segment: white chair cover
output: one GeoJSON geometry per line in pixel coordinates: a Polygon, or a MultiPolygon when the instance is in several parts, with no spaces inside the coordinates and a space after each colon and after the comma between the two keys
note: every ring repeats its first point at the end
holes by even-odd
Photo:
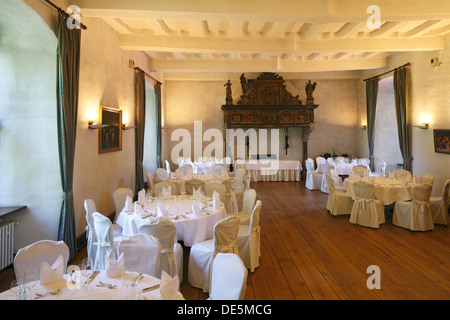
{"type": "Polygon", "coordinates": [[[262,204],[261,200],[258,200],[251,214],[250,225],[241,225],[238,232],[237,241],[238,248],[240,256],[245,266],[252,272],[259,266],[259,259],[261,255],[260,244],[260,227],[259,223],[260,219],[260,213],[262,204]]]}
{"type": "Polygon", "coordinates": [[[422,231],[433,230],[434,226],[431,213],[429,200],[431,195],[432,186],[428,184],[419,184],[412,187],[412,201],[398,201],[395,203],[392,222],[395,225],[415,231],[422,231]]]}
{"type": "Polygon", "coordinates": [[[244,191],[242,207],[242,211],[237,212],[230,215],[235,215],[239,216],[241,220],[241,224],[247,225],[250,223],[250,219],[253,211],[256,204],[256,197],[257,195],[255,190],[253,189],[248,189],[244,191]]]}
{"type": "Polygon", "coordinates": [[[66,244],[62,241],[40,240],[23,248],[19,249],[16,255],[15,254],[13,265],[16,279],[23,279],[26,270],[30,268],[35,268],[37,272],[38,277],[40,277],[40,268],[43,261],[47,262],[51,267],[61,254],[63,256],[64,272],[65,273],[69,257],[69,250],[66,244]]]}
{"type": "MultiPolygon", "coordinates": [[[[328,164],[328,163],[322,165],[322,172],[321,191],[325,193],[328,193],[327,184],[328,186],[326,175],[331,173],[332,172],[330,171],[335,169],[334,165],[328,164]]],[[[335,185],[341,185],[342,183],[342,178],[338,176],[332,176],[332,178],[335,182],[335,185]]]]}
{"type": "Polygon", "coordinates": [[[240,218],[237,216],[232,216],[225,218],[216,223],[213,233],[213,239],[208,240],[196,243],[191,247],[188,266],[188,281],[191,286],[203,289],[204,292],[210,292],[211,268],[215,257],[219,252],[226,253],[232,253],[239,254],[238,248],[236,243],[238,230],[240,225],[240,218]]]}
{"type": "Polygon", "coordinates": [[[419,183],[424,184],[428,184],[433,185],[434,178],[432,174],[426,173],[428,174],[422,174],[419,178],[419,183]]]}
{"type": "Polygon", "coordinates": [[[203,193],[205,190],[205,181],[198,179],[190,179],[185,182],[186,194],[192,195],[194,189],[197,190],[200,188],[203,193]]]}
{"type": "Polygon", "coordinates": [[[314,161],[310,158],[308,158],[305,162],[306,169],[307,171],[305,185],[307,189],[312,190],[317,190],[321,188],[322,177],[323,177],[322,173],[318,173],[314,171],[314,161]]]}
{"type": "Polygon", "coordinates": [[[139,225],[139,232],[153,236],[159,240],[161,247],[161,251],[160,264],[157,273],[157,277],[160,278],[163,270],[169,274],[172,277],[178,276],[180,283],[181,283],[183,276],[183,250],[180,244],[176,240],[176,226],[171,220],[164,217],[153,217],[155,218],[146,219],[144,224],[139,225]]]}
{"type": "Polygon", "coordinates": [[[219,174],[219,176],[222,172],[222,170],[228,171],[227,170],[227,166],[224,164],[216,164],[218,163],[214,164],[211,168],[211,173],[219,174]]]}
{"type": "Polygon", "coordinates": [[[126,197],[128,196],[133,199],[133,191],[129,188],[119,188],[114,191],[113,196],[113,201],[115,209],[115,214],[114,223],[115,223],[120,213],[123,209],[125,205],[126,197]]]}
{"type": "Polygon", "coordinates": [[[321,168],[322,164],[326,164],[326,159],[324,157],[318,156],[320,157],[316,157],[316,162],[317,166],[316,171],[318,173],[322,173],[322,169],[321,168]]]}
{"type": "Polygon", "coordinates": [[[367,158],[362,158],[358,159],[358,165],[362,165],[368,167],[370,167],[370,160],[367,158]]]}
{"type": "Polygon", "coordinates": [[[335,188],[334,181],[329,173],[326,176],[328,184],[327,187],[329,192],[326,207],[329,212],[334,216],[339,215],[344,215],[351,214],[352,209],[354,200],[345,192],[336,190],[335,188]]]}
{"type": "Polygon", "coordinates": [[[192,164],[187,163],[183,163],[185,164],[180,165],[178,169],[178,173],[182,175],[180,176],[186,176],[193,175],[193,168],[192,164]]]}
{"type": "Polygon", "coordinates": [[[153,191],[153,187],[154,185],[153,180],[153,176],[150,172],[146,172],[147,180],[148,185],[149,189],[153,191]]]}
{"type": "Polygon", "coordinates": [[[179,194],[178,189],[177,183],[173,182],[165,181],[163,182],[155,183],[153,193],[154,196],[158,196],[162,194],[163,190],[163,189],[167,189],[169,186],[171,189],[171,195],[175,195],[179,194]]]}
{"type": "Polygon", "coordinates": [[[168,178],[168,171],[165,170],[167,169],[161,168],[157,168],[155,171],[156,178],[159,179],[159,183],[161,181],[166,181],[168,178]]]}
{"type": "Polygon", "coordinates": [[[442,224],[447,226],[448,222],[448,210],[450,203],[450,178],[445,183],[443,189],[441,197],[430,197],[430,208],[432,216],[433,222],[435,224],[442,224]]]}
{"type": "Polygon", "coordinates": [[[248,272],[241,259],[237,254],[231,253],[218,253],[215,258],[213,263],[211,281],[211,290],[209,300],[243,300],[246,290],[246,283],[248,272]]]}
{"type": "Polygon", "coordinates": [[[376,162],[375,167],[375,171],[370,173],[371,176],[385,176],[386,172],[386,163],[384,160],[380,160],[376,162]]]}
{"type": "Polygon", "coordinates": [[[96,254],[94,262],[94,269],[101,270],[105,268],[105,256],[115,260],[117,259],[117,243],[121,240],[122,236],[114,236],[113,225],[110,220],[110,219],[98,212],[94,212],[92,215],[93,217],[95,234],[96,232],[97,242],[93,244],[96,246],[96,254]]]}
{"type": "Polygon", "coordinates": [[[95,261],[96,247],[97,246],[93,244],[97,242],[97,240],[96,235],[94,227],[94,221],[92,215],[96,211],[96,207],[95,202],[91,199],[86,199],[84,202],[84,206],[86,213],[86,221],[87,223],[86,230],[87,246],[86,244],[87,254],[88,258],[93,262],[95,261]]]}
{"type": "Polygon", "coordinates": [[[156,277],[157,277],[157,272],[160,264],[161,254],[161,246],[158,239],[148,234],[140,233],[121,240],[118,245],[118,254],[124,254],[124,267],[136,272],[143,273],[156,277]]]}
{"type": "Polygon", "coordinates": [[[241,168],[243,167],[236,169],[235,174],[235,182],[236,186],[240,186],[244,184],[244,181],[246,176],[246,172],[245,168],[241,168]]]}
{"type": "Polygon", "coordinates": [[[350,220],[351,223],[374,228],[379,228],[379,225],[385,222],[384,209],[383,203],[381,201],[374,198],[375,189],[375,185],[364,181],[353,181],[354,198],[354,202],[351,213],[350,220]]]}

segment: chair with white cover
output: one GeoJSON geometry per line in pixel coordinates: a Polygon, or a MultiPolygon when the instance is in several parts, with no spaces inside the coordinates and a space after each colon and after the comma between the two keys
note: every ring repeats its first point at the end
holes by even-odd
{"type": "Polygon", "coordinates": [[[223,170],[227,171],[227,166],[225,164],[215,163],[211,168],[210,172],[214,174],[221,174],[223,170]]]}
{"type": "Polygon", "coordinates": [[[237,216],[229,216],[217,222],[214,227],[213,235],[213,239],[198,242],[191,247],[188,265],[188,281],[191,286],[202,289],[205,293],[210,291],[211,275],[211,271],[214,259],[219,252],[226,253],[232,253],[239,254],[238,248],[236,242],[240,224],[240,218],[237,216]]]}
{"type": "Polygon", "coordinates": [[[165,164],[167,173],[171,172],[170,164],[169,164],[168,160],[165,160],[165,164]]]}
{"type": "Polygon", "coordinates": [[[153,195],[156,197],[162,194],[163,189],[166,189],[166,191],[168,187],[170,187],[171,195],[176,195],[178,194],[177,185],[176,183],[167,181],[162,181],[164,182],[159,182],[154,185],[153,195]]]}
{"type": "Polygon", "coordinates": [[[431,196],[432,186],[428,184],[417,184],[412,187],[412,201],[398,201],[395,203],[392,221],[393,224],[414,231],[424,231],[433,230],[434,226],[430,208],[430,203],[429,201],[431,196]]]}
{"type": "Polygon", "coordinates": [[[316,171],[318,173],[322,173],[322,171],[321,166],[326,163],[327,160],[324,157],[320,156],[318,157],[316,157],[316,166],[317,164],[316,171]]]}
{"type": "Polygon", "coordinates": [[[133,191],[129,188],[122,187],[117,189],[113,192],[113,202],[115,210],[115,214],[114,223],[116,222],[117,218],[123,209],[125,205],[127,197],[127,196],[133,199],[133,191]]]}
{"type": "Polygon", "coordinates": [[[198,190],[200,188],[203,193],[205,190],[205,181],[198,179],[190,179],[185,182],[186,193],[192,196],[194,188],[196,190],[198,190]]]}
{"type": "Polygon", "coordinates": [[[235,213],[229,214],[227,215],[229,216],[233,215],[234,216],[239,216],[241,220],[241,224],[246,225],[250,223],[251,216],[253,211],[256,204],[256,200],[257,194],[255,190],[253,189],[248,189],[244,191],[242,206],[242,210],[235,213]]]}
{"type": "Polygon", "coordinates": [[[40,275],[40,268],[43,261],[47,262],[51,266],[62,254],[64,266],[64,274],[66,272],[69,256],[69,250],[67,245],[62,241],[40,240],[18,250],[14,258],[13,265],[16,279],[23,279],[26,270],[30,268],[35,268],[39,279],[40,275]]]}
{"type": "Polygon", "coordinates": [[[355,165],[351,170],[349,176],[350,179],[359,179],[368,178],[370,175],[370,170],[368,166],[362,165],[355,165]]]}
{"type": "Polygon", "coordinates": [[[169,274],[172,278],[178,275],[179,282],[181,283],[183,276],[183,248],[176,240],[176,226],[170,219],[163,217],[154,217],[149,219],[145,219],[145,222],[139,226],[139,233],[150,235],[158,239],[161,246],[160,264],[156,274],[159,279],[163,270],[169,274]]]}
{"type": "Polygon", "coordinates": [[[433,222],[435,224],[442,224],[447,226],[448,222],[448,210],[450,203],[450,179],[447,179],[444,185],[441,197],[436,197],[434,196],[430,197],[430,208],[432,216],[433,222]]]}
{"type": "Polygon", "coordinates": [[[242,167],[239,168],[235,170],[235,188],[238,189],[242,187],[243,188],[245,180],[246,174],[246,169],[242,167]]]}
{"type": "Polygon", "coordinates": [[[225,185],[221,183],[217,182],[210,182],[206,184],[205,183],[205,188],[204,192],[206,197],[212,197],[215,190],[220,196],[220,201],[225,204],[227,199],[227,190],[225,185]]]}
{"type": "Polygon", "coordinates": [[[362,165],[365,166],[370,167],[370,160],[367,158],[362,158],[358,159],[358,165],[362,165]]]}
{"type": "Polygon", "coordinates": [[[178,170],[177,172],[182,176],[194,175],[193,174],[193,168],[192,164],[187,163],[180,165],[180,167],[176,170],[178,170]]]}
{"type": "Polygon", "coordinates": [[[118,243],[118,255],[124,254],[124,267],[136,272],[143,273],[156,277],[160,263],[161,255],[161,246],[158,239],[150,235],[142,233],[139,233],[123,239],[118,243]]]}
{"type": "Polygon", "coordinates": [[[146,174],[148,187],[153,193],[153,185],[154,187],[153,179],[153,175],[149,172],[147,170],[146,174]]]}
{"type": "Polygon", "coordinates": [[[106,256],[112,259],[116,260],[118,256],[117,255],[117,245],[121,238],[121,237],[114,237],[113,226],[111,220],[107,217],[98,212],[94,212],[92,215],[93,217],[95,234],[96,232],[97,242],[93,244],[96,245],[96,254],[93,268],[100,270],[105,269],[105,258],[106,256]]]}
{"type": "Polygon", "coordinates": [[[327,203],[326,207],[329,212],[334,216],[341,215],[350,215],[353,207],[353,199],[344,191],[336,190],[333,179],[330,174],[327,174],[326,177],[328,181],[327,187],[329,191],[327,203]]]}
{"type": "Polygon", "coordinates": [[[87,246],[86,244],[87,253],[87,257],[93,262],[95,261],[96,245],[93,244],[97,242],[97,240],[94,227],[94,223],[93,219],[92,214],[97,211],[96,208],[95,202],[91,199],[86,199],[84,202],[84,206],[86,213],[86,221],[87,223],[86,230],[87,246]]]}
{"type": "Polygon", "coordinates": [[[248,272],[240,257],[234,253],[218,253],[215,258],[212,266],[211,285],[211,290],[209,300],[243,300],[246,290],[246,283],[248,272]]]}
{"type": "Polygon", "coordinates": [[[420,175],[419,179],[419,183],[424,184],[428,184],[433,185],[434,178],[432,174],[427,173],[425,174],[420,175]]]}
{"type": "Polygon", "coordinates": [[[154,181],[155,183],[165,181],[168,179],[168,171],[165,170],[167,169],[162,168],[158,168],[155,170],[155,174],[156,176],[154,181]]]}
{"type": "Polygon", "coordinates": [[[249,225],[241,225],[238,232],[237,239],[237,244],[240,256],[245,266],[252,272],[259,266],[259,259],[261,255],[260,244],[260,215],[262,204],[261,200],[258,200],[252,211],[249,225]]]}
{"type": "Polygon", "coordinates": [[[354,224],[356,224],[367,227],[375,228],[379,228],[379,225],[385,222],[384,209],[383,203],[379,200],[375,199],[375,185],[362,180],[353,182],[354,200],[349,221],[354,224]]]}
{"type": "Polygon", "coordinates": [[[408,181],[414,180],[413,179],[411,172],[404,169],[396,169],[391,173],[388,175],[396,179],[404,179],[408,181]]]}
{"type": "Polygon", "coordinates": [[[312,190],[320,190],[321,188],[322,177],[323,177],[322,173],[317,173],[314,169],[314,161],[310,158],[309,158],[305,161],[306,171],[307,169],[305,185],[307,189],[312,190]]]}
{"type": "MultiPolygon", "coordinates": [[[[328,184],[326,176],[327,174],[331,174],[331,170],[333,170],[335,169],[334,165],[332,165],[327,163],[322,165],[322,172],[321,191],[325,193],[329,193],[328,192],[327,186],[328,184]]],[[[338,176],[332,176],[332,178],[335,182],[335,185],[342,185],[342,178],[338,176]]]]}
{"type": "Polygon", "coordinates": [[[370,176],[380,176],[384,177],[386,173],[386,163],[384,160],[380,160],[376,162],[375,167],[375,171],[370,173],[370,176]]]}

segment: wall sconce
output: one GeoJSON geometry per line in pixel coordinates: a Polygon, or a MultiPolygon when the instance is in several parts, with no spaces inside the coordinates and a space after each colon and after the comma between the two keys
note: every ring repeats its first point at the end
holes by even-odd
{"type": "Polygon", "coordinates": [[[427,129],[429,128],[429,124],[427,123],[423,123],[419,125],[415,125],[414,127],[417,127],[421,129],[427,129]]]}
{"type": "Polygon", "coordinates": [[[122,130],[128,130],[133,129],[138,127],[136,126],[128,126],[127,124],[123,124],[122,126],[122,130]]]}
{"type": "Polygon", "coordinates": [[[356,127],[362,130],[366,130],[367,128],[367,126],[365,125],[361,125],[363,126],[356,127]]]}
{"type": "Polygon", "coordinates": [[[97,129],[104,128],[109,126],[109,124],[97,124],[92,122],[94,121],[89,121],[88,124],[88,128],[91,129],[97,129]]]}

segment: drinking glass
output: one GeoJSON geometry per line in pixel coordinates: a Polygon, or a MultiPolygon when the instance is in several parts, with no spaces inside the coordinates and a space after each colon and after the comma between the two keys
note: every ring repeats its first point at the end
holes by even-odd
{"type": "Polygon", "coordinates": [[[30,295],[31,296],[27,298],[33,299],[32,294],[33,296],[33,290],[39,280],[36,268],[29,268],[25,270],[24,276],[24,280],[23,280],[25,287],[26,288],[30,295]]]}
{"type": "Polygon", "coordinates": [[[11,292],[16,296],[16,300],[22,300],[24,296],[23,295],[24,292],[23,281],[22,279],[18,280],[13,280],[11,283],[11,292]]]}
{"type": "Polygon", "coordinates": [[[92,258],[88,257],[85,257],[82,261],[80,268],[81,274],[82,275],[81,280],[81,287],[85,289],[88,289],[89,287],[87,283],[87,281],[89,277],[92,273],[92,258]]]}

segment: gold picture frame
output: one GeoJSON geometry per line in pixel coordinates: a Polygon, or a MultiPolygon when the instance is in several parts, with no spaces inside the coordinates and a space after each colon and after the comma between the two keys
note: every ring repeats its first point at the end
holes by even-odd
{"type": "Polygon", "coordinates": [[[100,124],[107,124],[108,126],[99,129],[98,138],[98,150],[99,154],[113,152],[122,150],[122,110],[114,108],[104,106],[100,105],[99,116],[99,120],[100,124]]]}

